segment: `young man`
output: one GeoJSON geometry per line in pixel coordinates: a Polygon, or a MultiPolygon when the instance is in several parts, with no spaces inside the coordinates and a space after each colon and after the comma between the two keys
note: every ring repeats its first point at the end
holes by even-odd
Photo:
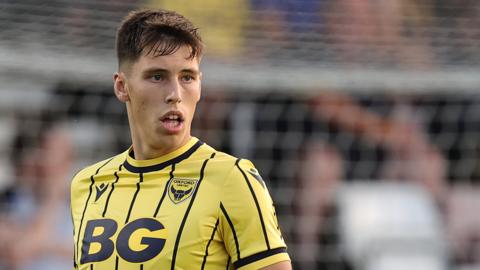
{"type": "Polygon", "coordinates": [[[117,51],[119,70],[114,76],[114,87],[117,98],[126,105],[133,146],[123,153],[88,167],[78,173],[73,179],[71,197],[75,247],[74,264],[76,269],[120,269],[124,270],[139,269],[263,269],[278,270],[291,269],[288,254],[278,226],[272,200],[261,177],[250,161],[239,159],[217,151],[189,134],[192,120],[201,91],[201,74],[199,67],[203,44],[194,26],[185,18],[177,13],[163,10],[145,10],[131,12],[121,24],[117,33],[117,51]]]}

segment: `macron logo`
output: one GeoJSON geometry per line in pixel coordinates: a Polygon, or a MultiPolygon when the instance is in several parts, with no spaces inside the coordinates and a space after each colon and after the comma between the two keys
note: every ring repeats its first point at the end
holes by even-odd
{"type": "Polygon", "coordinates": [[[103,193],[107,190],[108,184],[105,184],[103,183],[99,186],[95,186],[96,190],[96,195],[95,202],[101,197],[103,193]]]}

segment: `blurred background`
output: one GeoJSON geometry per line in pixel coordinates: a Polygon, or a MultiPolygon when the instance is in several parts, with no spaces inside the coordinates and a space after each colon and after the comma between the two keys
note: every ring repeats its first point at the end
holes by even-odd
{"type": "Polygon", "coordinates": [[[281,227],[296,269],[348,270],[433,269],[467,270],[480,268],[480,2],[473,0],[208,0],[201,1],[169,0],[134,1],[114,0],[0,0],[0,197],[0,269],[71,269],[71,225],[68,200],[69,180],[82,167],[124,150],[130,145],[125,108],[114,98],[111,77],[116,68],[114,45],[115,28],[129,10],[139,7],[161,7],[181,12],[198,26],[207,46],[203,63],[203,101],[199,106],[194,124],[194,135],[216,148],[253,161],[262,174],[274,199],[281,227]]]}

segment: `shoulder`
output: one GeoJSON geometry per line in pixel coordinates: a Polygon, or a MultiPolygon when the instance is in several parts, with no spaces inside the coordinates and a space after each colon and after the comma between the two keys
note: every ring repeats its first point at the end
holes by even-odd
{"type": "Polygon", "coordinates": [[[200,159],[209,159],[209,163],[210,167],[213,164],[220,167],[224,168],[233,166],[237,158],[231,155],[221,151],[219,151],[206,143],[202,142],[202,144],[199,148],[196,154],[197,158],[200,159]]]}
{"type": "Polygon", "coordinates": [[[73,177],[72,181],[72,185],[76,184],[83,181],[90,181],[90,178],[101,172],[106,172],[118,169],[123,163],[125,160],[126,151],[122,153],[117,155],[97,162],[83,168],[76,173],[73,177]]]}
{"type": "Polygon", "coordinates": [[[243,170],[247,170],[255,167],[253,163],[249,160],[244,158],[237,157],[233,155],[220,151],[218,151],[212,147],[205,143],[204,143],[201,149],[204,153],[208,153],[208,155],[212,157],[211,162],[218,166],[222,167],[226,173],[230,173],[235,170],[241,169],[243,170]]]}
{"type": "Polygon", "coordinates": [[[208,158],[208,166],[211,171],[215,171],[215,175],[219,176],[225,181],[232,179],[235,179],[247,177],[245,174],[249,172],[254,172],[258,175],[258,171],[255,168],[254,164],[250,160],[243,158],[237,157],[228,153],[218,151],[212,147],[205,143],[204,142],[201,148],[200,146],[198,153],[198,157],[207,160],[208,158]]]}

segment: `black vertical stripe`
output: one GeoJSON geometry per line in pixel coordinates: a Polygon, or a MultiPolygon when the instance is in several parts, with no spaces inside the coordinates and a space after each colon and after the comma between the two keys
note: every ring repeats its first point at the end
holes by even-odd
{"type": "Polygon", "coordinates": [[[78,267],[76,261],[76,247],[74,243],[73,246],[74,244],[73,251],[74,251],[73,258],[73,265],[74,269],[78,269],[78,267]]]}
{"type": "Polygon", "coordinates": [[[230,218],[227,212],[222,203],[220,203],[220,207],[222,211],[223,214],[227,220],[228,223],[232,231],[234,238],[237,254],[237,261],[241,259],[240,252],[239,244],[238,239],[233,223],[230,218]]]}
{"type": "Polygon", "coordinates": [[[212,155],[207,159],[203,162],[200,172],[200,179],[198,180],[197,187],[192,195],[192,197],[186,211],[179,229],[174,247],[172,258],[171,270],[175,270],[176,257],[178,250],[179,243],[181,238],[181,235],[187,219],[189,213],[199,189],[204,176],[204,171],[207,164],[209,160],[214,158],[215,154],[216,153],[212,153],[212,155]]]}
{"type": "Polygon", "coordinates": [[[173,173],[175,169],[175,164],[172,164],[172,168],[170,172],[170,177],[165,186],[163,193],[155,211],[154,216],[155,217],[157,217],[159,210],[167,193],[167,190],[170,182],[173,178],[173,173]]]}
{"type": "Polygon", "coordinates": [[[137,187],[136,191],[134,195],[131,203],[129,209],[125,222],[125,224],[128,223],[133,207],[138,194],[140,190],[140,183],[144,182],[143,181],[143,173],[140,173],[140,178],[136,185],[137,187]]]}
{"type": "MultiPolygon", "coordinates": [[[[79,243],[80,236],[83,224],[83,222],[88,205],[88,203],[92,194],[92,191],[94,183],[94,176],[96,176],[99,172],[101,168],[102,168],[110,162],[113,158],[113,157],[108,160],[96,170],[95,174],[90,177],[91,183],[89,187],[89,193],[87,199],[86,199],[83,211],[80,222],[77,238],[76,244],[77,248],[77,252],[80,252],[79,243]]],[[[76,258],[80,257],[78,253],[76,258]]]]}
{"type": "MultiPolygon", "coordinates": [[[[73,244],[73,265],[74,269],[77,269],[78,267],[76,260],[76,251],[77,253],[75,242],[73,244]]],[[[75,227],[73,217],[73,213],[71,210],[72,223],[73,231],[73,236],[75,233],[75,227]]]]}
{"type": "MultiPolygon", "coordinates": [[[[74,241],[73,246],[73,265],[74,269],[77,269],[78,267],[76,261],[76,246],[74,241]]],[[[71,221],[73,229],[73,231],[72,235],[75,235],[75,225],[73,215],[73,210],[70,203],[70,209],[71,221]]]]}
{"type": "Polygon", "coordinates": [[[235,164],[242,174],[248,186],[254,200],[259,216],[266,244],[268,250],[272,249],[270,247],[270,246],[263,217],[260,206],[259,205],[258,200],[256,196],[252,186],[247,176],[244,171],[243,171],[239,165],[240,159],[237,159],[237,160],[235,164]]]}
{"type": "Polygon", "coordinates": [[[203,260],[201,268],[203,270],[205,266],[207,257],[208,255],[208,250],[209,246],[215,235],[216,229],[217,231],[217,227],[219,224],[219,220],[218,217],[215,226],[213,230],[210,238],[207,244],[204,257],[203,260]]]}
{"type": "Polygon", "coordinates": [[[117,254],[115,262],[115,270],[118,270],[119,258],[117,254]]]}
{"type": "Polygon", "coordinates": [[[143,264],[140,265],[140,270],[143,270],[143,264]]]}
{"type": "MultiPolygon", "coordinates": [[[[89,192],[86,202],[85,200],[85,204],[80,222],[80,224],[77,237],[77,242],[76,244],[77,248],[77,252],[79,252],[79,241],[82,227],[85,214],[86,210],[87,210],[88,202],[90,199],[92,192],[92,188],[94,184],[94,180],[93,175],[90,177],[91,183],[89,187],[89,192]]],[[[78,254],[77,258],[80,257],[80,254],[78,254]]]]}
{"type": "Polygon", "coordinates": [[[230,268],[231,258],[229,255],[226,267],[226,270],[228,270],[230,268]]]}
{"type": "Polygon", "coordinates": [[[91,270],[95,269],[93,268],[93,264],[90,264],[90,270],[91,270]]]}
{"type": "Polygon", "coordinates": [[[112,185],[109,193],[107,197],[103,213],[102,212],[102,217],[105,217],[108,207],[110,199],[111,196],[114,190],[115,186],[115,185],[119,180],[118,172],[122,170],[122,165],[120,165],[118,169],[118,171],[114,172],[114,177],[115,175],[116,179],[112,185]]]}

